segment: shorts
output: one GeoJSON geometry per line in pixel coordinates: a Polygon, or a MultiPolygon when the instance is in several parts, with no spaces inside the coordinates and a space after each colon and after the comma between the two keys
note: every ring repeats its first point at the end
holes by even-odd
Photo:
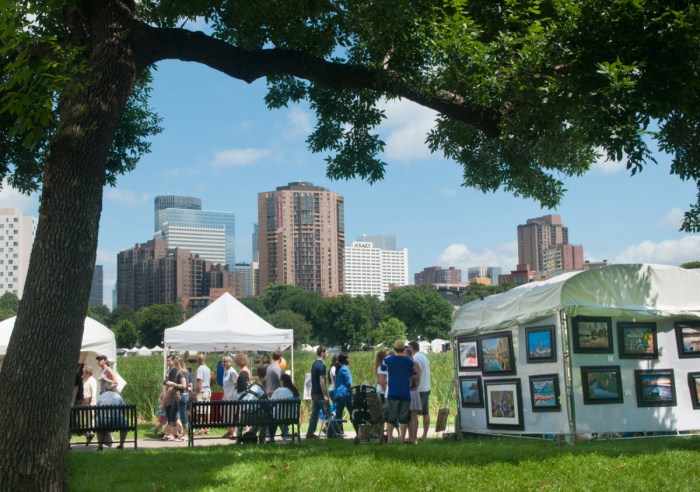
{"type": "MultiPolygon", "coordinates": [[[[209,391],[203,391],[201,392],[196,394],[196,401],[201,402],[207,402],[211,401],[211,392],[209,391]]],[[[207,405],[208,406],[204,407],[203,414],[208,416],[210,413],[211,407],[207,405]]]]}
{"type": "Polygon", "coordinates": [[[394,425],[397,420],[401,424],[408,424],[410,419],[410,400],[398,400],[388,399],[385,403],[382,413],[383,420],[387,423],[394,425]]]}
{"type": "Polygon", "coordinates": [[[421,410],[418,410],[417,413],[419,415],[428,415],[430,414],[429,409],[429,402],[430,390],[427,391],[418,393],[420,394],[421,406],[421,410]]]}

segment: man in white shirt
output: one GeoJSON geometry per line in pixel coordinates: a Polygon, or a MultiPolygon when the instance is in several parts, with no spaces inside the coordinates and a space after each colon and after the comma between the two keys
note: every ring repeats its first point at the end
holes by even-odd
{"type": "MultiPolygon", "coordinates": [[[[200,353],[197,357],[198,366],[196,372],[196,401],[208,402],[211,398],[211,372],[205,361],[205,353],[200,353]]],[[[203,433],[208,434],[210,429],[201,429],[203,433]]],[[[208,423],[208,414],[204,417],[208,423]]]]}
{"type": "Polygon", "coordinates": [[[430,364],[426,355],[420,351],[420,347],[419,343],[412,340],[409,344],[413,353],[413,360],[420,366],[420,378],[418,384],[418,390],[420,395],[422,410],[418,411],[418,415],[423,415],[423,433],[421,439],[426,441],[430,424],[430,419],[429,398],[431,389],[430,380],[430,364]]]}

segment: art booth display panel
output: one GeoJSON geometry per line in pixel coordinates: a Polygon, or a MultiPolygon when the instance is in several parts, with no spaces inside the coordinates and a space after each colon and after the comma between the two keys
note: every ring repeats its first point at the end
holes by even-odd
{"type": "Polygon", "coordinates": [[[459,337],[455,340],[458,377],[458,404],[461,430],[465,432],[531,434],[563,434],[569,432],[567,406],[565,392],[561,333],[557,316],[552,316],[538,322],[513,328],[459,337]]]}
{"type": "Polygon", "coordinates": [[[693,322],[686,324],[681,320],[661,319],[638,321],[628,319],[597,317],[581,317],[568,320],[571,328],[573,402],[575,410],[576,433],[635,433],[689,431],[700,429],[700,412],[695,407],[691,374],[700,370],[700,358],[689,356],[687,351],[697,337],[700,342],[700,324],[696,335],[693,330],[693,322]]]}

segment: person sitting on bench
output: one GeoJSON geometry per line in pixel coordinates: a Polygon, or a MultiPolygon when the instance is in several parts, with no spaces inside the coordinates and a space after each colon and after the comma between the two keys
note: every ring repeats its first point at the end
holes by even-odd
{"type": "MultiPolygon", "coordinates": [[[[109,443],[111,447],[111,436],[109,431],[102,431],[101,428],[110,429],[108,428],[124,428],[128,425],[121,411],[101,411],[98,407],[97,412],[96,426],[98,430],[98,451],[102,450],[105,443],[109,443]]],[[[97,399],[97,407],[103,406],[122,405],[126,405],[120,394],[116,391],[117,385],[111,381],[105,381],[104,386],[104,391],[97,399]]],[[[122,449],[127,436],[127,429],[122,429],[120,432],[120,443],[116,448],[122,449]]]]}

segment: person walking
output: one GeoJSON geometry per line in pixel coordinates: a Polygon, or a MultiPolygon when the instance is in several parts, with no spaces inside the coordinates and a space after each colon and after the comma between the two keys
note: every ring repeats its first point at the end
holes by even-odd
{"type": "Polygon", "coordinates": [[[429,400],[431,389],[430,363],[428,358],[420,349],[419,343],[412,340],[409,344],[413,353],[413,359],[418,365],[420,369],[420,376],[417,389],[419,393],[422,409],[418,412],[418,416],[422,416],[423,430],[421,440],[425,441],[427,438],[431,420],[430,415],[429,400]]]}
{"type": "MultiPolygon", "coordinates": [[[[334,399],[336,406],[336,419],[343,421],[343,411],[347,408],[350,419],[352,423],[352,412],[353,410],[350,389],[352,386],[352,376],[348,366],[350,362],[349,357],[345,354],[338,355],[338,368],[336,374],[336,385],[334,393],[334,399]]],[[[344,433],[342,423],[339,423],[339,431],[342,436],[344,433]]]]}
{"type": "Polygon", "coordinates": [[[273,394],[276,389],[280,387],[280,378],[282,374],[282,370],[280,366],[281,354],[275,351],[272,356],[272,362],[267,368],[265,378],[265,388],[268,399],[273,394]]]}
{"type": "MultiPolygon", "coordinates": [[[[195,399],[199,402],[209,402],[211,399],[211,371],[206,364],[206,358],[204,353],[199,353],[197,357],[197,362],[198,366],[195,374],[196,384],[196,394],[195,399]]],[[[207,428],[198,430],[197,433],[207,434],[211,431],[207,428]]],[[[210,408],[208,405],[206,408],[205,422],[209,420],[209,412],[210,408]]]]}
{"type": "Polygon", "coordinates": [[[312,408],[307,431],[306,439],[315,438],[319,437],[315,433],[321,409],[327,407],[328,397],[326,386],[326,367],[323,362],[327,356],[327,348],[324,346],[319,346],[316,351],[317,357],[316,361],[312,364],[311,373],[311,386],[312,408]]]}
{"type": "Polygon", "coordinates": [[[387,443],[393,443],[393,430],[398,420],[400,442],[404,444],[407,429],[410,418],[410,390],[411,378],[414,374],[414,365],[412,360],[404,354],[405,344],[404,340],[396,340],[393,346],[394,354],[387,357],[384,362],[388,376],[388,382],[387,399],[383,409],[383,417],[387,427],[387,443]]]}
{"type": "Polygon", "coordinates": [[[413,353],[409,345],[404,351],[405,355],[413,360],[414,375],[411,378],[410,394],[411,398],[409,410],[410,418],[408,430],[409,438],[407,443],[414,444],[418,444],[417,436],[418,428],[418,412],[422,410],[420,396],[418,389],[418,381],[420,377],[420,368],[417,362],[413,358],[413,353]]]}

